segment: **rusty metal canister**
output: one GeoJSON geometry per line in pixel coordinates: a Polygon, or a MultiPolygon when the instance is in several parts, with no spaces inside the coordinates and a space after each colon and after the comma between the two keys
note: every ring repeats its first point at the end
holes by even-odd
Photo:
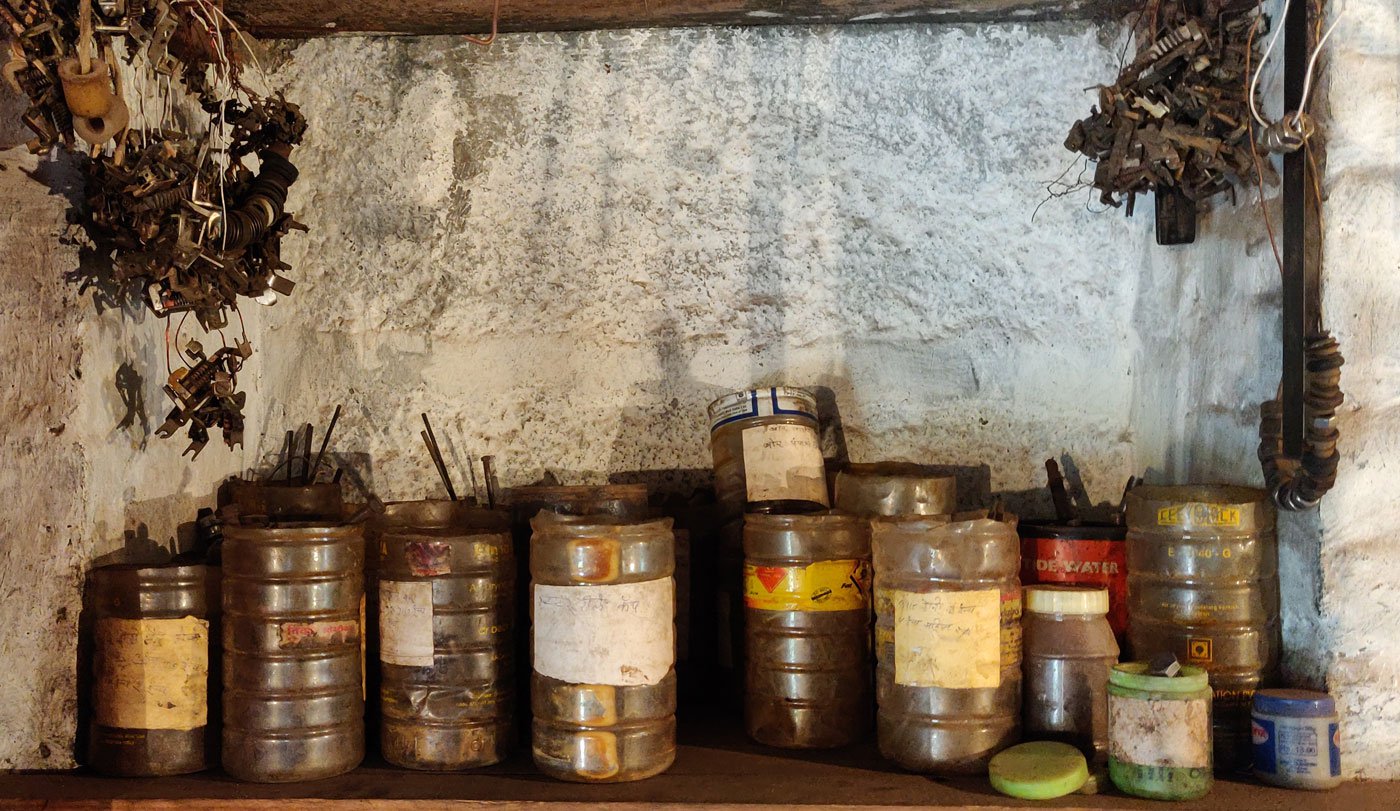
{"type": "Polygon", "coordinates": [[[362,641],[364,532],[362,523],[294,523],[267,525],[232,520],[225,524],[223,550],[223,608],[224,720],[222,762],[227,774],[254,782],[288,782],[328,777],[351,770],[363,759],[365,745],[362,641]]]}
{"type": "Polygon", "coordinates": [[[835,481],[835,508],[845,512],[865,516],[928,515],[950,514],[956,511],[956,478],[939,475],[931,468],[913,463],[893,462],[879,462],[867,464],[850,464],[837,473],[835,481]]]}
{"type": "Polygon", "coordinates": [[[408,768],[436,770],[466,769],[496,763],[507,755],[513,742],[514,673],[513,632],[515,566],[507,515],[454,501],[432,500],[386,503],[384,513],[373,516],[369,530],[378,559],[378,603],[381,728],[381,751],[387,762],[408,768]]]}
{"type": "Polygon", "coordinates": [[[100,567],[90,573],[91,604],[95,607],[92,714],[87,762],[98,773],[117,776],[157,776],[196,772],[207,768],[216,743],[208,723],[211,626],[210,594],[218,595],[215,570],[203,565],[120,565],[100,567]]]}
{"type": "Polygon", "coordinates": [[[275,521],[302,521],[335,520],[342,514],[344,507],[342,489],[339,483],[327,482],[300,484],[239,479],[232,479],[227,482],[227,501],[245,518],[260,517],[275,521]]]}
{"type": "Polygon", "coordinates": [[[1022,694],[1019,553],[1014,517],[1000,521],[978,512],[939,516],[877,518],[872,523],[875,609],[877,731],[880,753],[906,769],[943,774],[984,773],[992,756],[1019,739],[1022,694]]]}
{"type": "Polygon", "coordinates": [[[831,513],[790,515],[751,514],[744,518],[744,546],[746,670],[745,721],[748,735],[762,744],[787,748],[831,748],[851,744],[869,729],[870,720],[871,675],[869,574],[870,568],[870,524],[866,519],[842,513],[831,513]]]}
{"type": "Polygon", "coordinates": [[[825,467],[820,445],[816,398],[808,391],[796,387],[778,387],[734,392],[714,400],[707,409],[711,425],[711,444],[718,504],[725,521],[747,512],[790,513],[821,511],[830,506],[825,467]]]}
{"type": "Polygon", "coordinates": [[[1106,588],[1109,595],[1109,611],[1107,616],[1120,648],[1126,648],[1129,623],[1126,548],[1126,525],[1099,523],[1060,524],[1054,521],[1021,521],[1017,527],[1021,540],[1021,578],[1023,585],[1067,585],[1106,588]]]}
{"type": "Polygon", "coordinates": [[[1281,646],[1275,510],[1264,490],[1236,486],[1192,485],[1137,487],[1127,497],[1130,644],[1139,659],[1167,650],[1182,660],[1206,670],[1213,691],[1214,760],[1216,769],[1248,768],[1252,750],[1250,707],[1255,688],[1270,686],[1276,678],[1281,646]]]}
{"type": "Polygon", "coordinates": [[[635,521],[607,516],[562,516],[545,511],[533,518],[532,558],[532,747],[536,766],[545,774],[564,780],[595,783],[640,780],[667,770],[675,759],[676,719],[674,543],[671,518],[635,521]]]}

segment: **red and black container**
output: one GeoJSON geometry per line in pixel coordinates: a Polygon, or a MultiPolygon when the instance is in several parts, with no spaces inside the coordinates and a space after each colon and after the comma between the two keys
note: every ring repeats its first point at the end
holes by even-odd
{"type": "Polygon", "coordinates": [[[1023,585],[1046,584],[1080,585],[1107,588],[1110,596],[1109,622],[1126,657],[1128,620],[1126,546],[1126,527],[1120,524],[1087,522],[1066,524],[1055,521],[1031,521],[1021,521],[1018,530],[1021,540],[1021,581],[1023,585]]]}

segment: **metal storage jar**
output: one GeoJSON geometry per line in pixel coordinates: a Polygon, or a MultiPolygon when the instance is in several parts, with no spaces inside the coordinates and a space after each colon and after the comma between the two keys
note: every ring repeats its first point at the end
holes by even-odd
{"type": "Polygon", "coordinates": [[[1109,594],[1109,621],[1121,649],[1128,644],[1127,632],[1129,624],[1126,549],[1126,526],[1118,524],[1085,522],[1071,525],[1050,521],[1021,520],[1017,529],[1021,539],[1021,579],[1024,586],[1039,584],[1106,587],[1109,594]]]}
{"type": "Polygon", "coordinates": [[[1216,768],[1227,769],[1249,768],[1251,745],[1250,700],[1256,688],[1271,685],[1276,678],[1280,649],[1279,588],[1277,569],[1276,512],[1264,490],[1232,486],[1135,487],[1127,496],[1130,645],[1136,659],[1146,659],[1164,650],[1208,672],[1215,697],[1213,711],[1216,768]]]}
{"type": "Polygon", "coordinates": [[[762,744],[787,748],[832,748],[854,742],[869,729],[871,673],[869,579],[870,541],[869,521],[843,513],[798,515],[750,514],[744,518],[744,550],[746,667],[745,722],[748,735],[762,744]]]}
{"type": "Polygon", "coordinates": [[[991,757],[1019,738],[1021,703],[1021,589],[1018,577],[1019,553],[1014,516],[1000,521],[981,512],[944,516],[879,518],[873,521],[877,718],[878,743],[882,755],[909,770],[946,774],[984,773],[991,757]]]}
{"type": "Polygon", "coordinates": [[[431,770],[464,769],[496,763],[508,754],[513,741],[514,674],[513,633],[515,567],[507,515],[452,500],[386,503],[384,512],[373,517],[369,529],[378,563],[381,752],[388,762],[402,767],[431,770]]]}
{"type": "Polygon", "coordinates": [[[891,462],[879,462],[867,464],[850,464],[835,475],[835,507],[839,510],[861,516],[936,515],[953,513],[956,509],[956,478],[939,475],[931,468],[913,463],[891,462]]]}
{"type": "Polygon", "coordinates": [[[293,523],[266,525],[229,520],[224,529],[223,558],[224,719],[222,760],[225,771],[236,778],[258,782],[287,782],[328,777],[351,770],[364,758],[363,647],[362,643],[364,534],[360,523],[293,523]]]}
{"type": "Polygon", "coordinates": [[[534,518],[530,570],[532,577],[532,746],[536,767],[549,776],[576,782],[618,782],[644,779],[668,769],[675,757],[676,720],[674,543],[671,518],[634,522],[609,516],[562,516],[544,511],[534,518]]]}
{"type": "Polygon", "coordinates": [[[810,392],[791,386],[733,392],[717,399],[708,406],[717,501],[725,521],[746,512],[790,513],[820,511],[830,505],[819,435],[816,399],[810,392]]]}
{"type": "Polygon", "coordinates": [[[89,735],[88,764],[99,773],[117,776],[157,776],[198,772],[208,767],[215,742],[208,725],[211,636],[209,593],[218,594],[216,577],[206,565],[168,565],[161,566],[115,565],[94,569],[89,576],[91,603],[95,614],[92,696],[93,715],[89,735]]]}

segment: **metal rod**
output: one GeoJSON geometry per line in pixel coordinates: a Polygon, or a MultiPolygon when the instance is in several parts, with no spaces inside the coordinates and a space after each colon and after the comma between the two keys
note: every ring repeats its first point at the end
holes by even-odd
{"type": "Polygon", "coordinates": [[[285,437],[285,447],[283,457],[286,468],[285,470],[286,482],[291,483],[291,471],[292,459],[294,451],[294,430],[287,430],[285,437]]]}
{"type": "Polygon", "coordinates": [[[1053,500],[1057,520],[1063,523],[1069,523],[1076,518],[1073,507],[1057,462],[1052,458],[1045,461],[1049,489],[1053,500]]]}
{"type": "Polygon", "coordinates": [[[456,501],[457,496],[432,430],[426,412],[422,416],[426,431],[420,433],[441,478],[445,488],[451,500],[456,501]]]}
{"type": "Polygon", "coordinates": [[[306,425],[302,454],[303,467],[301,481],[303,485],[310,485],[311,448],[313,437],[313,426],[309,421],[306,425]]]}
{"type": "Polygon", "coordinates": [[[320,447],[314,462],[310,483],[314,483],[332,434],[336,426],[342,407],[338,404],[335,409],[333,416],[325,433],[320,447]]]}
{"type": "MultiPolygon", "coordinates": [[[[1316,232],[1316,218],[1308,204],[1308,191],[1312,180],[1306,147],[1284,155],[1282,192],[1283,218],[1281,330],[1282,350],[1281,391],[1283,456],[1297,460],[1303,456],[1305,431],[1306,343],[1311,313],[1317,313],[1316,302],[1310,301],[1309,290],[1317,286],[1308,281],[1319,274],[1315,262],[1309,262],[1310,255],[1316,258],[1316,253],[1309,250],[1309,241],[1316,232]]],[[[1291,115],[1301,107],[1310,47],[1309,1],[1293,0],[1284,21],[1284,115],[1291,115]]]]}
{"type": "Polygon", "coordinates": [[[496,491],[494,479],[494,455],[486,455],[481,458],[486,492],[488,509],[494,509],[496,500],[495,495],[496,491]]]}

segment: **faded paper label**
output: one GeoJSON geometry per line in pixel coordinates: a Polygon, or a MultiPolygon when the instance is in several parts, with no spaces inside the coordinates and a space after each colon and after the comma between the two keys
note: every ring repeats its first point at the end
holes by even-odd
{"type": "Polygon", "coordinates": [[[410,667],[432,667],[434,662],[433,615],[433,584],[429,581],[400,581],[382,580],[379,585],[380,607],[380,660],[387,664],[410,667]]]}
{"type": "Polygon", "coordinates": [[[1001,623],[1000,634],[1001,667],[1019,667],[1022,657],[1023,638],[1022,617],[1022,595],[1020,587],[1001,593],[1000,616],[1001,623]]]}
{"type": "Polygon", "coordinates": [[[870,568],[866,562],[858,560],[816,561],[808,566],[762,566],[745,563],[745,605],[751,608],[779,611],[830,611],[863,610],[868,607],[870,568]]]}
{"type": "Polygon", "coordinates": [[[407,541],[404,545],[405,556],[411,573],[418,577],[444,575],[451,573],[451,548],[448,543],[439,541],[407,541]]]}
{"type": "Polygon", "coordinates": [[[828,505],[828,496],[825,481],[825,466],[816,432],[810,426],[778,424],[745,428],[742,435],[747,501],[786,500],[806,500],[828,505]]]}
{"type": "Polygon", "coordinates": [[[131,729],[189,730],[207,725],[209,621],[188,616],[180,619],[137,619],[103,618],[98,622],[95,641],[95,676],[94,713],[97,723],[104,726],[131,729]]]}
{"type": "Polygon", "coordinates": [[[1210,699],[1172,700],[1149,700],[1111,695],[1109,702],[1109,726],[1110,756],[1120,762],[1142,766],[1206,768],[1211,767],[1210,718],[1210,699]]]}
{"type": "Polygon", "coordinates": [[[894,616],[895,680],[899,685],[961,689],[999,687],[1002,655],[1001,625],[1002,613],[1000,589],[968,591],[936,591],[924,593],[893,590],[894,616]]]}
{"type": "MultiPolygon", "coordinates": [[[[360,636],[360,621],[353,620],[331,620],[308,622],[283,622],[278,627],[280,648],[315,647],[319,645],[334,645],[359,640],[360,636]]],[[[363,597],[360,612],[363,617],[363,597]]]]}
{"type": "Polygon", "coordinates": [[[572,683],[623,686],[658,684],[672,668],[675,656],[674,585],[671,577],[637,583],[581,586],[533,585],[533,650],[535,671],[545,676],[572,683]]]}

